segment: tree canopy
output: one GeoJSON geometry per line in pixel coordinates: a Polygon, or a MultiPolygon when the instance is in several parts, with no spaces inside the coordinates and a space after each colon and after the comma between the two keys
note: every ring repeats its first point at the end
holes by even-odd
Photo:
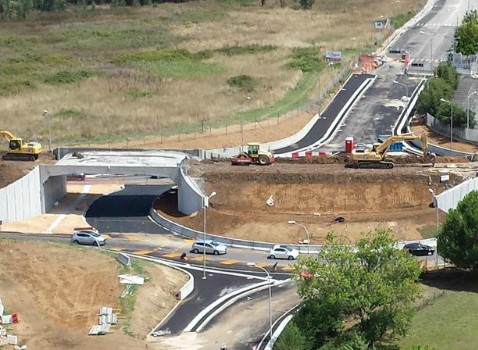
{"type": "Polygon", "coordinates": [[[330,233],[318,257],[301,257],[295,267],[295,277],[298,281],[298,292],[302,300],[300,308],[294,320],[295,324],[301,331],[302,336],[311,340],[308,349],[316,349],[322,346],[326,349],[337,349],[348,343],[361,343],[373,345],[378,341],[404,334],[410,321],[413,311],[412,302],[421,294],[417,281],[420,271],[418,262],[406,252],[396,249],[388,231],[379,230],[359,241],[356,247],[341,245],[334,236],[330,233]]]}
{"type": "Polygon", "coordinates": [[[451,209],[448,214],[446,219],[439,233],[437,241],[438,246],[438,250],[443,257],[449,260],[458,267],[465,268],[474,268],[478,266],[478,191],[472,191],[463,198],[458,204],[456,209],[451,209]]]}
{"type": "Polygon", "coordinates": [[[469,55],[478,53],[478,13],[476,9],[471,11],[467,11],[461,24],[455,32],[455,42],[456,44],[455,51],[464,55],[469,55]]]}
{"type": "Polygon", "coordinates": [[[459,105],[451,102],[444,102],[440,99],[451,101],[453,97],[453,92],[457,89],[459,80],[457,71],[450,62],[441,62],[435,71],[436,77],[429,80],[419,96],[417,102],[416,107],[418,113],[428,113],[434,116],[443,124],[450,125],[451,115],[453,112],[453,127],[465,127],[467,124],[467,119],[469,119],[469,124],[472,128],[476,125],[475,116],[475,112],[471,111],[467,111],[459,105]]]}

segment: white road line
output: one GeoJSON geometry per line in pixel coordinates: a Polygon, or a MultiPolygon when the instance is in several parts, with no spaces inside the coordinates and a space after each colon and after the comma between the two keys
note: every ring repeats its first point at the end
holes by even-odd
{"type": "Polygon", "coordinates": [[[60,215],[48,228],[45,232],[46,233],[52,233],[52,232],[61,222],[65,217],[68,214],[84,199],[89,192],[91,188],[91,185],[84,185],[81,194],[76,199],[70,206],[66,208],[66,212],[65,213],[60,215]]]}

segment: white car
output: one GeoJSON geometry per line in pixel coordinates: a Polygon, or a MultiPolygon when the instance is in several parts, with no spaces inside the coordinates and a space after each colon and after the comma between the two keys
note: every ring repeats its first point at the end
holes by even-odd
{"type": "Polygon", "coordinates": [[[276,245],[271,249],[270,250],[268,256],[269,259],[282,259],[295,260],[299,256],[299,252],[297,250],[286,245],[276,245]]]}
{"type": "Polygon", "coordinates": [[[106,238],[104,237],[95,230],[78,230],[73,233],[71,240],[73,243],[89,245],[105,245],[106,243],[106,238]]]}
{"type": "Polygon", "coordinates": [[[199,241],[196,241],[193,243],[191,251],[196,254],[200,253],[204,253],[204,251],[208,254],[215,254],[213,255],[226,254],[227,252],[227,246],[223,244],[211,240],[201,241],[203,240],[199,241]]]}

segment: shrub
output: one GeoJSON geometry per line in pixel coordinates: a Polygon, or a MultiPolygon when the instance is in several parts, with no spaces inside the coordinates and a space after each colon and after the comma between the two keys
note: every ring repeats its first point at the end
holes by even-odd
{"type": "Polygon", "coordinates": [[[254,88],[257,84],[256,80],[252,77],[248,75],[238,75],[240,76],[235,76],[228,79],[227,81],[228,85],[234,88],[238,88],[246,92],[250,92],[254,91],[254,88]]]}

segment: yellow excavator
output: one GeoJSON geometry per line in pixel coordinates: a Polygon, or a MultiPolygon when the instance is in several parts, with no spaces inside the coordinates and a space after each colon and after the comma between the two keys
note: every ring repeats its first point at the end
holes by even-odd
{"type": "Polygon", "coordinates": [[[389,146],[396,142],[407,141],[420,140],[423,154],[425,161],[434,164],[435,162],[435,154],[428,151],[428,138],[426,133],[422,133],[420,136],[413,133],[406,133],[404,134],[391,136],[385,139],[383,143],[374,143],[371,150],[366,147],[355,147],[348,158],[346,163],[346,167],[357,168],[367,168],[390,169],[394,167],[394,163],[390,160],[385,159],[386,154],[389,146]]]}
{"type": "Polygon", "coordinates": [[[41,144],[37,142],[31,141],[27,142],[22,139],[15,136],[9,131],[0,131],[0,137],[6,138],[9,143],[9,148],[6,154],[1,159],[8,160],[33,161],[35,161],[38,157],[41,152],[41,144]]]}

